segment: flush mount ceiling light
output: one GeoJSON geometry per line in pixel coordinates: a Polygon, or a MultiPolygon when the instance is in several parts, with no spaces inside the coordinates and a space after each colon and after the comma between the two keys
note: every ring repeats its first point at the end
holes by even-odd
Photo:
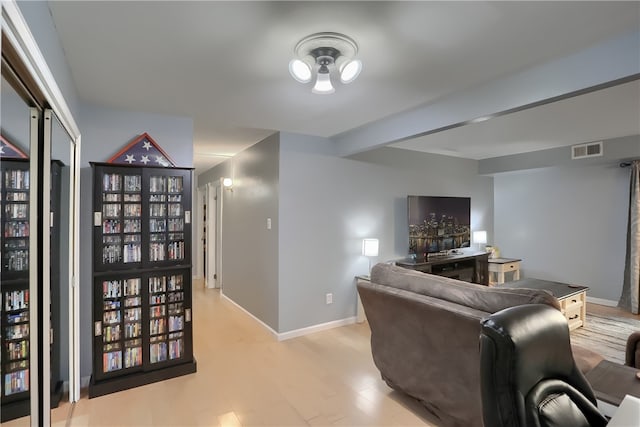
{"type": "Polygon", "coordinates": [[[312,81],[315,72],[316,77],[312,92],[318,94],[329,94],[334,93],[335,89],[331,81],[331,73],[338,74],[340,81],[344,84],[352,83],[358,76],[362,68],[361,60],[354,59],[358,51],[358,47],[354,40],[344,34],[329,32],[311,34],[298,42],[294,49],[295,58],[290,61],[289,70],[294,79],[301,83],[308,83],[312,81]]]}

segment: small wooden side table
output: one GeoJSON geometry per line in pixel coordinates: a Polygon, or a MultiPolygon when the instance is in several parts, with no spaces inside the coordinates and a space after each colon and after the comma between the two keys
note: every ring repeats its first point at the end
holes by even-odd
{"type": "Polygon", "coordinates": [[[512,282],[520,279],[520,265],[521,259],[501,258],[491,258],[488,260],[489,280],[489,285],[503,284],[505,281],[505,273],[513,272],[512,282]],[[494,281],[494,273],[496,277],[494,281]]]}
{"type": "Polygon", "coordinates": [[[589,288],[585,286],[562,283],[532,278],[526,278],[520,280],[506,283],[502,287],[515,289],[522,288],[544,290],[548,291],[558,300],[562,313],[565,315],[570,331],[585,325],[586,317],[586,294],[589,288]]]}

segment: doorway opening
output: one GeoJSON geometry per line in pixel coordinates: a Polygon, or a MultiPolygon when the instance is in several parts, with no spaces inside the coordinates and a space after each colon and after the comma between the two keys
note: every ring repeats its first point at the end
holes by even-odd
{"type": "Polygon", "coordinates": [[[198,259],[202,260],[202,271],[206,288],[222,288],[221,271],[221,238],[222,216],[222,201],[221,186],[219,182],[207,183],[205,186],[198,189],[199,197],[201,227],[198,229],[201,235],[198,259]]]}

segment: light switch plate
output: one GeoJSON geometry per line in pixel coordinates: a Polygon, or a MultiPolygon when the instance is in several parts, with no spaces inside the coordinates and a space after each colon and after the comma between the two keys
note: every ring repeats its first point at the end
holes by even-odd
{"type": "Polygon", "coordinates": [[[102,222],[101,212],[94,212],[94,226],[100,226],[102,222]]]}
{"type": "Polygon", "coordinates": [[[189,224],[190,222],[191,224],[191,211],[185,211],[185,223],[189,224]]]}

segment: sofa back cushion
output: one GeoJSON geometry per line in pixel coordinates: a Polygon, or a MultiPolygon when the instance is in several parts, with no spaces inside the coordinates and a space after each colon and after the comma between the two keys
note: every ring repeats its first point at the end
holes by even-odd
{"type": "Polygon", "coordinates": [[[556,298],[546,291],[529,289],[508,289],[496,287],[488,287],[407,269],[391,264],[378,264],[373,267],[371,274],[371,282],[398,288],[441,299],[465,306],[491,314],[509,307],[526,304],[547,304],[560,310],[560,306],[556,298]]]}

